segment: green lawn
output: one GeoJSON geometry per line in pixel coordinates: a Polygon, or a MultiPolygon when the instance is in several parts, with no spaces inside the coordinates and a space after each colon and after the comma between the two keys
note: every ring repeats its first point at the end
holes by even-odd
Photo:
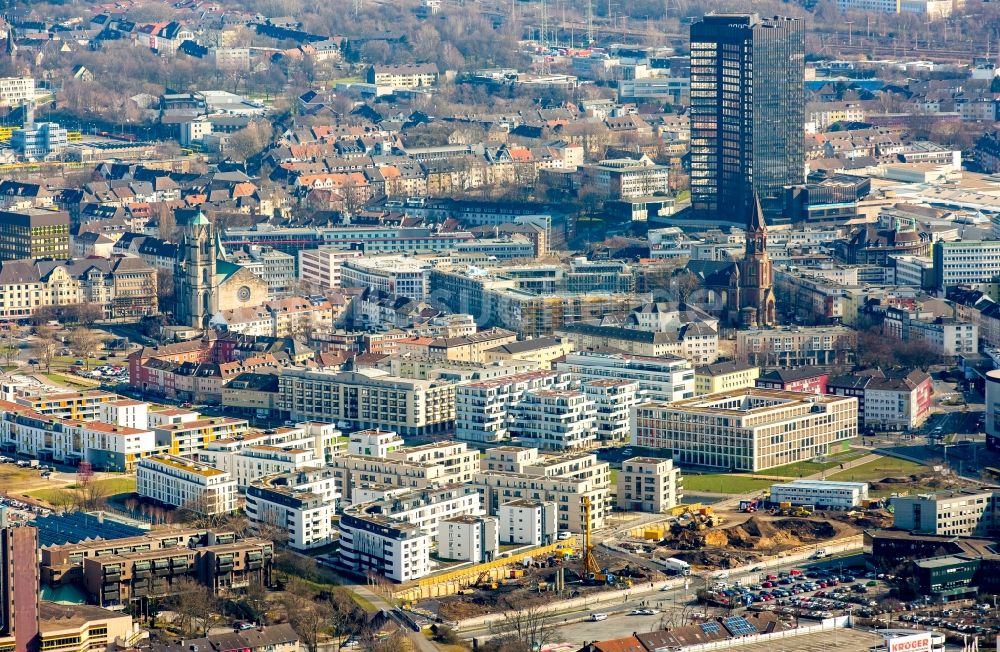
{"type": "Polygon", "coordinates": [[[853,451],[829,455],[824,462],[817,462],[807,461],[794,463],[769,469],[761,472],[770,475],[797,478],[807,476],[836,467],[843,463],[863,457],[869,453],[862,451],[853,451]]]}
{"type": "Polygon", "coordinates": [[[775,482],[771,480],[752,478],[738,475],[720,474],[706,474],[702,475],[683,475],[683,485],[685,492],[701,492],[735,494],[753,493],[769,488],[775,482]]]}
{"type": "MultiPolygon", "coordinates": [[[[854,481],[876,481],[886,477],[893,477],[906,476],[928,470],[926,466],[905,460],[889,457],[884,457],[878,460],[872,461],[849,470],[837,472],[828,476],[827,480],[854,481]]],[[[909,489],[905,486],[900,489],[909,489]]]]}
{"type": "MultiPolygon", "coordinates": [[[[54,506],[66,506],[73,503],[74,495],[77,485],[73,484],[59,487],[40,489],[28,492],[29,496],[46,502],[54,506]]],[[[119,494],[136,492],[136,479],[129,477],[117,477],[115,478],[107,478],[94,481],[95,486],[100,487],[106,495],[111,496],[119,494]]]]}
{"type": "Polygon", "coordinates": [[[76,389],[91,389],[100,385],[100,381],[87,379],[75,376],[69,376],[52,372],[53,373],[42,373],[45,377],[54,383],[76,389]]]}
{"type": "Polygon", "coordinates": [[[125,493],[132,493],[136,491],[136,482],[135,477],[128,477],[124,476],[122,477],[108,478],[96,480],[95,484],[103,489],[109,495],[115,495],[125,493]]]}

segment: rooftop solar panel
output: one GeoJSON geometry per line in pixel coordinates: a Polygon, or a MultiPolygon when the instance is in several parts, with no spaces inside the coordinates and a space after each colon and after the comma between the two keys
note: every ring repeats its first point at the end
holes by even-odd
{"type": "Polygon", "coordinates": [[[144,535],[146,530],[113,520],[82,512],[66,512],[37,518],[32,522],[38,531],[38,538],[40,547],[100,539],[109,540],[144,535]]]}
{"type": "Polygon", "coordinates": [[[702,623],[700,626],[703,631],[708,634],[717,633],[721,631],[719,624],[713,622],[711,623],[702,623]]]}
{"type": "Polygon", "coordinates": [[[727,617],[723,622],[723,623],[728,631],[735,636],[743,636],[757,633],[757,628],[751,623],[743,617],[739,616],[727,617]]]}

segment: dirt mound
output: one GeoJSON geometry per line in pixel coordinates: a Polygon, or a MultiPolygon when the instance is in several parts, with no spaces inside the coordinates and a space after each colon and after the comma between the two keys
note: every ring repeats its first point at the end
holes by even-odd
{"type": "Polygon", "coordinates": [[[668,543],[672,548],[682,551],[693,551],[709,548],[725,548],[739,550],[766,551],[775,551],[828,540],[846,532],[841,531],[852,529],[841,524],[835,525],[825,520],[791,518],[776,520],[768,520],[755,516],[740,524],[726,528],[681,532],[674,541],[668,543]]]}

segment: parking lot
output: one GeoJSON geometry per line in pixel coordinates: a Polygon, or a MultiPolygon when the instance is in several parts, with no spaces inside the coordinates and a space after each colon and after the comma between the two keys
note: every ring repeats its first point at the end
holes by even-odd
{"type": "Polygon", "coordinates": [[[946,607],[927,607],[923,601],[916,601],[903,606],[912,611],[894,617],[898,622],[925,629],[932,628],[955,634],[972,634],[980,636],[995,636],[1000,629],[993,606],[986,603],[953,604],[946,607]]]}
{"type": "Polygon", "coordinates": [[[892,579],[857,567],[830,569],[810,567],[803,569],[794,569],[775,574],[765,574],[757,581],[744,581],[738,586],[719,581],[698,595],[708,604],[722,607],[741,606],[756,610],[770,610],[788,616],[822,619],[850,612],[863,617],[873,617],[886,612],[878,605],[878,599],[886,593],[885,580],[892,579]]]}

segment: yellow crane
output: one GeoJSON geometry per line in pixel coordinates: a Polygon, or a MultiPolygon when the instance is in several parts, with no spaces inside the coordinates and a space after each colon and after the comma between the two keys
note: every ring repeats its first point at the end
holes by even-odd
{"type": "Polygon", "coordinates": [[[583,568],[585,577],[592,574],[597,579],[601,579],[603,575],[600,567],[593,553],[595,546],[593,542],[591,527],[591,509],[592,505],[589,495],[583,498],[584,515],[583,534],[583,568]]]}

